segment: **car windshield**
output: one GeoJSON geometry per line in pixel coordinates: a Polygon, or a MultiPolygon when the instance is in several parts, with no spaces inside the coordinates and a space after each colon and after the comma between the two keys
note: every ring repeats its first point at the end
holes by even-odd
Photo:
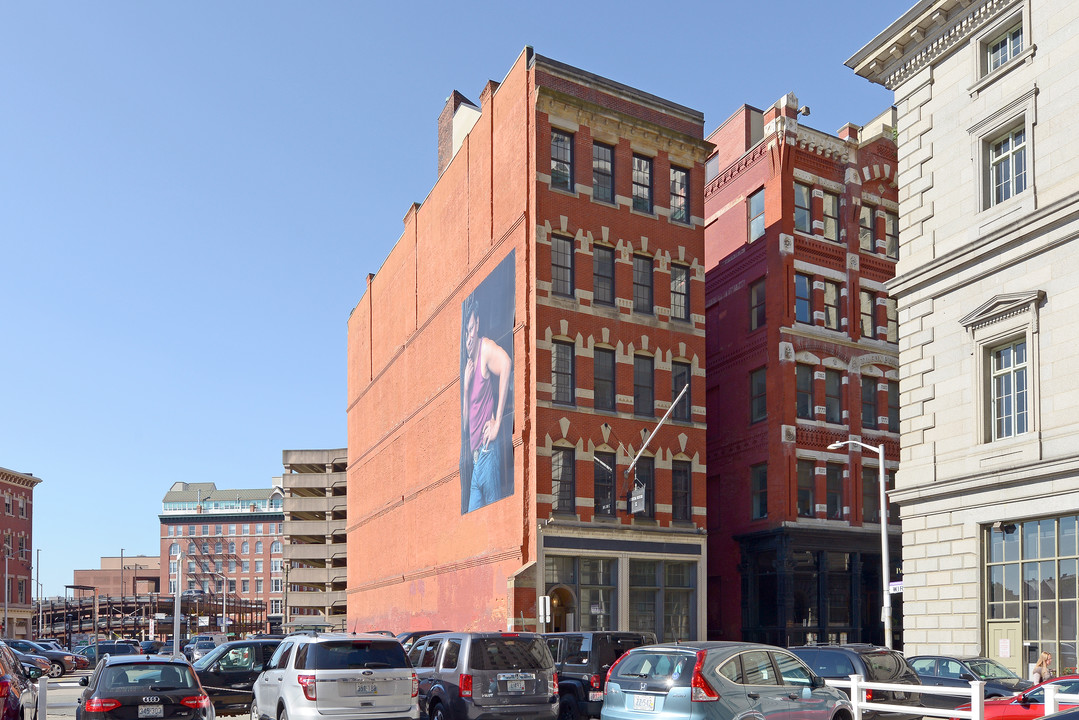
{"type": "Polygon", "coordinates": [[[493,671],[531,669],[550,670],[554,664],[551,654],[544,640],[540,638],[516,637],[510,637],[480,638],[473,641],[470,654],[470,665],[474,670],[493,671]]]}
{"type": "Polygon", "coordinates": [[[966,661],[972,671],[979,679],[986,680],[994,679],[1013,680],[1020,680],[1019,676],[1007,668],[992,659],[982,658],[966,661]]]}
{"type": "Polygon", "coordinates": [[[867,680],[874,682],[892,682],[905,678],[916,678],[916,675],[900,653],[890,651],[880,651],[862,654],[867,670],[867,680]]]}
{"type": "Polygon", "coordinates": [[[103,668],[98,687],[110,692],[120,692],[124,690],[130,690],[134,692],[159,691],[194,688],[198,685],[188,666],[174,663],[140,663],[128,665],[116,665],[103,668]]]}
{"type": "Polygon", "coordinates": [[[673,687],[688,687],[692,676],[692,671],[696,661],[696,656],[685,652],[669,651],[642,651],[628,653],[615,665],[611,679],[636,681],[661,680],[673,687]]]}
{"type": "Polygon", "coordinates": [[[204,670],[210,665],[218,660],[227,650],[226,646],[222,645],[215,648],[209,653],[194,661],[193,666],[196,670],[204,670]]]}
{"type": "Polygon", "coordinates": [[[392,668],[408,667],[409,664],[402,645],[394,639],[383,641],[350,640],[315,643],[311,645],[304,664],[305,669],[317,669],[332,670],[362,668],[392,668]]]}

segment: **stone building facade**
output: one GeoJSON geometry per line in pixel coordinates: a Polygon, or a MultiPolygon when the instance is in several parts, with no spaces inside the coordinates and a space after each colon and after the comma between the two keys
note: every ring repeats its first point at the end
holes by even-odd
{"type": "Polygon", "coordinates": [[[1069,128],[1079,105],[1079,6],[1067,0],[929,0],[920,2],[846,62],[857,73],[894,91],[898,116],[900,241],[897,277],[887,287],[900,303],[901,462],[894,496],[902,511],[906,642],[910,652],[993,656],[1024,676],[1042,650],[1052,652],[1059,672],[1073,672],[1079,663],[1076,582],[1079,553],[1079,362],[1069,343],[1079,329],[1079,151],[1069,128]]]}

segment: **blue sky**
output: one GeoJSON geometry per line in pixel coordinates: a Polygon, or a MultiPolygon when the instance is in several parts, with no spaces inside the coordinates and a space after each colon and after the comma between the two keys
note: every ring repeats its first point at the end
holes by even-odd
{"type": "Polygon", "coordinates": [[[160,500],[174,481],[213,481],[219,488],[266,487],[281,470],[281,450],[345,446],[346,319],[401,232],[408,205],[423,200],[436,179],[436,118],[453,88],[475,101],[488,79],[501,80],[523,47],[702,111],[709,132],[744,103],[764,108],[789,91],[812,108],[806,124],[832,133],[847,122],[865,124],[892,103],[890,93],[855,76],[842,63],[912,6],[913,0],[696,3],[427,2],[35,2],[0,4],[0,466],[44,478],[35,493],[34,548],[41,548],[41,577],[46,595],[63,594],[75,568],[97,568],[103,555],[157,554],[160,500]]]}

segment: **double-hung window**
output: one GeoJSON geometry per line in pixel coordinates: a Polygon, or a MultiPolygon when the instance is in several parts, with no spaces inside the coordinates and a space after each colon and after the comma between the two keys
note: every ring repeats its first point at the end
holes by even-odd
{"type": "Polygon", "coordinates": [[[869,376],[863,376],[861,379],[861,422],[863,429],[876,429],[878,426],[878,397],[877,378],[869,376]]]}
{"type": "Polygon", "coordinates": [[[593,354],[594,376],[594,408],[613,411],[615,407],[615,350],[603,348],[595,348],[593,354]]]}
{"type": "Polygon", "coordinates": [[[670,219],[682,223],[690,223],[689,187],[689,171],[683,168],[672,166],[670,170],[670,219]]]}
{"type": "Polygon", "coordinates": [[[751,284],[749,290],[749,329],[752,331],[764,326],[766,317],[766,286],[765,281],[763,278],[751,284]]]}
{"type": "Polygon", "coordinates": [[[573,134],[558,130],[552,130],[551,141],[551,187],[569,191],[573,191],[573,134]]]}
{"type": "Polygon", "coordinates": [[[990,142],[990,190],[991,204],[995,205],[1003,202],[1025,190],[1027,185],[1026,164],[1026,130],[1024,125],[1009,131],[990,142]]]}
{"type": "Polygon", "coordinates": [[[653,298],[653,259],[649,256],[633,255],[633,295],[634,311],[643,313],[652,314],[654,309],[653,298]]]}
{"type": "Polygon", "coordinates": [[[645,497],[645,508],[643,512],[638,514],[644,517],[654,517],[655,511],[655,490],[654,467],[654,458],[646,456],[639,458],[635,470],[635,480],[644,487],[645,497]]]}
{"type": "Polygon", "coordinates": [[[840,288],[837,282],[824,281],[824,323],[827,328],[837,330],[840,328],[840,288]]]}
{"type": "Polygon", "coordinates": [[[840,371],[829,369],[825,371],[825,421],[831,423],[842,423],[842,376],[840,371]]]}
{"type": "Polygon", "coordinates": [[[574,370],[575,348],[573,343],[556,341],[552,345],[552,398],[554,402],[572,405],[575,401],[575,374],[574,370]]]}
{"type": "Polygon", "coordinates": [[[559,512],[575,512],[575,451],[571,448],[555,447],[552,452],[551,462],[552,470],[552,502],[553,510],[559,512]]]}
{"type": "Polygon", "coordinates": [[[751,493],[751,519],[761,519],[767,517],[767,464],[763,463],[750,467],[751,493]]]}
{"type": "Polygon", "coordinates": [[[632,189],[633,193],[632,208],[637,211],[651,214],[653,210],[653,189],[652,178],[653,162],[651,158],[635,154],[632,161],[632,189]]]}
{"type": "Polygon", "coordinates": [[[867,204],[862,204],[859,213],[859,246],[862,251],[871,252],[876,252],[876,210],[875,206],[867,204]]]}
{"type": "Polygon", "coordinates": [[[799,183],[796,183],[794,188],[795,198],[795,229],[808,234],[812,232],[812,190],[810,186],[799,183]]]}
{"type": "Polygon", "coordinates": [[[1028,431],[1028,373],[1026,340],[1022,339],[997,348],[992,351],[992,419],[994,440],[1011,437],[1028,431]]]}
{"type": "Polygon", "coordinates": [[[557,295],[573,297],[574,293],[574,261],[574,239],[555,235],[551,238],[552,292],[557,295]]]}
{"type": "Polygon", "coordinates": [[[605,144],[593,142],[593,199],[614,204],[614,170],[613,166],[614,148],[605,144]]]}
{"type": "Polygon", "coordinates": [[[815,477],[815,463],[811,460],[797,460],[797,478],[798,482],[797,501],[797,507],[798,515],[802,517],[813,517],[815,513],[815,503],[814,499],[816,478],[815,477]]]}
{"type": "Polygon", "coordinates": [[[799,273],[795,274],[795,318],[797,322],[809,324],[813,324],[812,280],[811,276],[799,273]]]}
{"type": "Polygon", "coordinates": [[[654,358],[646,355],[635,355],[634,360],[634,414],[639,415],[654,416],[654,358]]]}
{"type": "Polygon", "coordinates": [[[755,370],[750,373],[750,419],[752,424],[766,419],[767,415],[767,406],[766,397],[767,393],[766,372],[766,368],[762,367],[755,370]]]}
{"type": "Polygon", "coordinates": [[[815,418],[814,409],[814,371],[812,366],[799,363],[796,367],[796,417],[811,420],[815,418]]]}
{"type": "Polygon", "coordinates": [[[614,273],[614,249],[606,246],[593,245],[593,302],[598,304],[613,305],[615,300],[614,273]]]}
{"type": "Polygon", "coordinates": [[[875,294],[870,291],[860,290],[860,324],[861,336],[867,338],[872,338],[876,337],[875,313],[875,294]]]}
{"type": "Polygon", "coordinates": [[[889,258],[898,259],[899,255],[899,223],[897,213],[885,211],[885,244],[886,254],[889,258]]]}
{"type": "Polygon", "coordinates": [[[823,195],[823,235],[826,239],[837,242],[840,238],[839,233],[839,198],[836,194],[825,192],[823,195]]]}
{"type": "Polygon", "coordinates": [[[672,461],[672,520],[686,522],[691,520],[692,501],[691,482],[691,463],[687,461],[672,461]]]}
{"type": "Polygon", "coordinates": [[[690,319],[689,290],[688,281],[689,270],[685,265],[672,264],[670,269],[671,275],[671,306],[670,310],[672,319],[687,321],[690,319]]]}
{"type": "Polygon", "coordinates": [[[673,419],[687,422],[691,420],[691,365],[685,362],[673,361],[671,373],[672,381],[672,403],[686,387],[686,392],[674,406],[672,413],[673,419]]]}
{"type": "Polygon", "coordinates": [[[615,494],[616,458],[614,453],[596,452],[594,456],[594,510],[597,515],[611,516],[615,515],[616,509],[615,494]]]}
{"type": "Polygon", "coordinates": [[[834,520],[839,520],[843,519],[843,484],[842,467],[841,465],[829,463],[826,467],[827,517],[834,520]]]}
{"type": "Polygon", "coordinates": [[[988,42],[986,46],[987,55],[986,60],[987,72],[992,72],[1020,54],[1023,48],[1023,29],[1021,24],[1009,29],[988,42]]]}
{"type": "Polygon", "coordinates": [[[898,320],[897,301],[892,298],[885,298],[886,330],[886,338],[888,342],[898,343],[898,320]]]}
{"type": "Polygon", "coordinates": [[[747,205],[748,207],[748,242],[752,242],[764,235],[765,227],[764,188],[762,188],[749,196],[747,205]]]}
{"type": "Polygon", "coordinates": [[[898,381],[889,381],[887,389],[888,401],[888,431],[896,433],[900,432],[899,387],[898,381]]]}

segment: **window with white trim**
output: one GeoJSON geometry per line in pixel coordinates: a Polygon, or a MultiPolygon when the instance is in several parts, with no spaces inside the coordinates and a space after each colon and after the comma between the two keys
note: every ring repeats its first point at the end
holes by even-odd
{"type": "Polygon", "coordinates": [[[794,191],[795,195],[795,229],[807,234],[812,232],[812,187],[801,183],[795,183],[794,191]]]}
{"type": "Polygon", "coordinates": [[[988,74],[992,72],[1020,54],[1023,48],[1023,27],[1021,22],[998,35],[986,43],[986,70],[988,74]]]}
{"type": "Polygon", "coordinates": [[[1027,185],[1027,146],[1025,125],[1010,130],[990,141],[989,170],[990,205],[997,205],[1024,191],[1027,185]]]}
{"type": "Polygon", "coordinates": [[[991,403],[993,436],[995,440],[1028,432],[1028,387],[1027,346],[1025,338],[996,348],[992,351],[991,372],[991,403]]]}

